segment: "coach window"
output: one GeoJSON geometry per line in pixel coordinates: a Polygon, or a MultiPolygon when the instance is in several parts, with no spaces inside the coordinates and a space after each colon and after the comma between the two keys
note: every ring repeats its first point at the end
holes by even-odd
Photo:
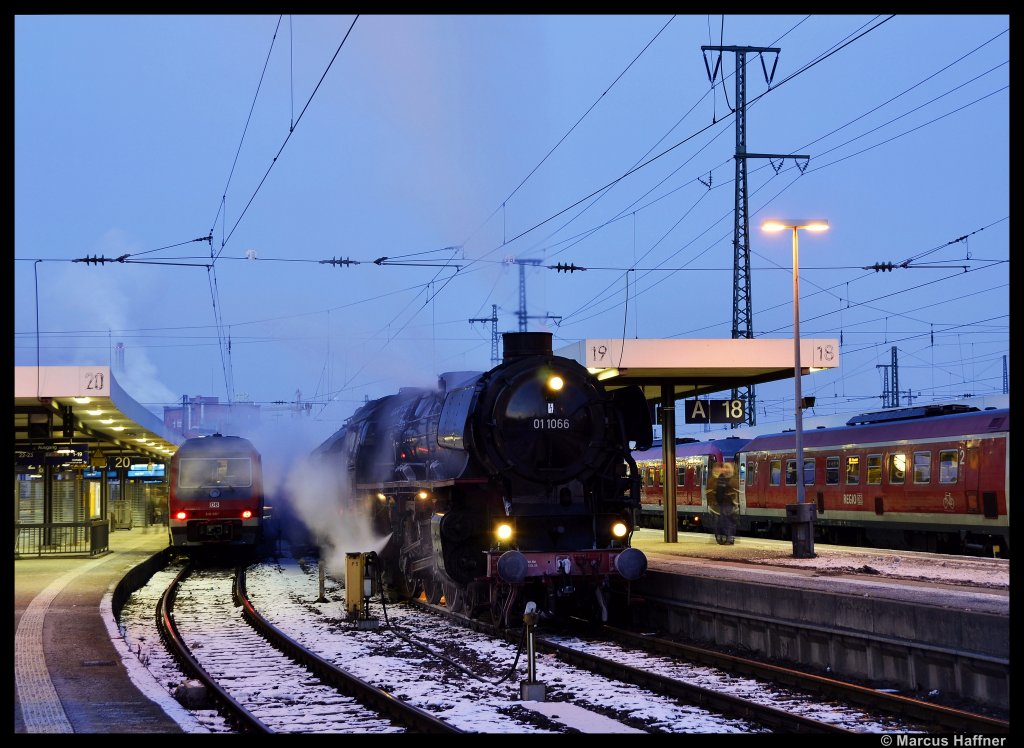
{"type": "Polygon", "coordinates": [[[860,484],[860,460],[859,456],[848,456],[846,459],[846,485],[860,484]]]}
{"type": "Polygon", "coordinates": [[[838,456],[826,457],[826,485],[838,485],[840,481],[840,459],[838,456]]]}
{"type": "Polygon", "coordinates": [[[796,459],[786,461],[786,485],[796,485],[797,480],[796,459]]]}
{"type": "Polygon", "coordinates": [[[685,485],[686,466],[684,465],[681,467],[677,467],[677,486],[682,487],[685,485]]]}
{"type": "Polygon", "coordinates": [[[882,455],[878,454],[869,454],[867,457],[867,484],[872,485],[877,485],[881,484],[882,472],[882,455]]]}
{"type": "Polygon", "coordinates": [[[774,486],[780,485],[781,475],[781,460],[770,460],[770,484],[774,486]]]}
{"type": "Polygon", "coordinates": [[[748,467],[745,462],[741,462],[739,466],[740,473],[739,474],[739,483],[742,485],[752,484],[754,479],[753,476],[756,463],[750,463],[748,473],[748,467]],[[749,474],[751,477],[748,484],[747,477],[749,474]]]}
{"type": "Polygon", "coordinates": [[[914,483],[919,484],[930,483],[931,452],[915,452],[913,456],[913,465],[914,483]]]}
{"type": "Polygon", "coordinates": [[[650,467],[645,470],[646,474],[646,485],[650,488],[654,487],[654,469],[650,467]]]}
{"type": "Polygon", "coordinates": [[[939,455],[940,466],[939,469],[939,482],[949,484],[956,483],[958,478],[958,450],[940,450],[939,455]]]}
{"type": "Polygon", "coordinates": [[[805,485],[814,485],[815,481],[815,473],[816,471],[814,458],[805,458],[804,462],[803,479],[805,485]]]}
{"type": "Polygon", "coordinates": [[[897,485],[901,485],[905,483],[906,462],[906,455],[902,453],[897,453],[889,456],[889,461],[888,480],[890,484],[897,485]]]}

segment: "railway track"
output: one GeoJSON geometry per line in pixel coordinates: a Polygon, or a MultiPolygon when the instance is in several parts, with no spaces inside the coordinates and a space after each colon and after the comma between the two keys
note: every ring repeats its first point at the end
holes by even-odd
{"type": "MultiPolygon", "coordinates": [[[[182,599],[220,599],[217,610],[196,611],[195,618],[226,620],[249,629],[249,634],[223,632],[248,661],[309,658],[295,673],[275,664],[270,685],[263,688],[282,722],[276,730],[296,732],[352,732],[347,723],[339,700],[363,687],[385,693],[388,703],[410,706],[444,725],[417,728],[378,705],[363,705],[381,724],[360,731],[557,733],[582,731],[544,714],[562,701],[621,725],[623,731],[658,733],[666,732],[923,733],[952,730],[974,733],[1002,733],[1007,724],[884,694],[654,637],[606,627],[572,632],[539,631],[536,641],[538,677],[547,682],[546,705],[523,702],[518,691],[527,671],[522,632],[502,632],[450,612],[443,605],[372,603],[370,608],[381,617],[379,629],[356,631],[344,618],[344,590],[328,576],[326,590],[318,588],[316,562],[286,559],[250,566],[245,579],[178,593],[178,612],[166,616],[182,626],[182,599]],[[314,687],[331,689],[320,705],[299,707],[297,691],[313,691],[314,687]],[[332,683],[334,670],[353,676],[364,686],[339,688],[332,683]],[[269,641],[277,642],[272,653],[258,654],[257,644],[269,641]],[[320,716],[309,723],[293,715],[311,712],[320,716]]],[[[218,680],[231,697],[231,681],[256,681],[263,676],[236,677],[243,665],[228,665],[218,680]]],[[[233,717],[229,731],[265,729],[257,725],[243,727],[245,716],[233,717]]],[[[243,707],[257,716],[263,707],[239,699],[243,707]]],[[[194,642],[212,634],[197,632],[180,636],[194,642]]],[[[198,651],[214,649],[205,642],[198,651]]]]}
{"type": "MultiPolygon", "coordinates": [[[[557,673],[569,666],[675,700],[682,704],[720,714],[725,718],[749,721],[763,731],[802,734],[843,734],[897,732],[918,733],[928,732],[927,726],[889,715],[877,716],[854,706],[779,687],[771,682],[737,678],[726,669],[715,674],[706,666],[691,667],[688,663],[657,655],[640,647],[616,647],[600,636],[586,640],[570,635],[542,633],[535,636],[536,651],[549,655],[540,671],[547,674],[546,679],[561,678],[557,673]]],[[[503,632],[486,623],[466,620],[461,615],[421,602],[413,605],[431,608],[476,630],[513,641],[519,632],[503,632]]]]}
{"type": "Polygon", "coordinates": [[[543,643],[568,662],[580,657],[595,661],[599,668],[603,659],[616,656],[608,651],[609,644],[634,654],[641,651],[647,659],[642,673],[656,672],[659,659],[675,663],[685,662],[698,667],[714,668],[734,679],[753,679],[779,688],[794,689],[834,708],[840,703],[854,714],[859,711],[875,715],[885,715],[928,730],[969,734],[1005,734],[1009,732],[1009,722],[999,718],[967,711],[804,671],[742,657],[657,636],[605,625],[596,630],[586,624],[585,633],[579,630],[573,638],[545,639],[543,643]]]}
{"type": "Polygon", "coordinates": [[[240,731],[264,733],[316,732],[373,734],[411,731],[421,733],[453,733],[459,730],[330,664],[275,629],[253,607],[245,595],[244,571],[240,566],[233,575],[219,569],[194,572],[191,565],[185,565],[162,596],[157,615],[162,637],[187,673],[200,681],[229,721],[240,731]]]}

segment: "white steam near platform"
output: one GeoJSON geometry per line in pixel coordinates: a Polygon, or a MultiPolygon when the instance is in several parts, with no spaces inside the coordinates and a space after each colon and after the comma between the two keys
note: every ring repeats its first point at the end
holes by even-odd
{"type": "Polygon", "coordinates": [[[322,436],[314,436],[308,423],[288,419],[239,429],[236,435],[248,438],[262,455],[265,496],[267,504],[273,507],[273,515],[301,520],[312,540],[320,547],[322,560],[328,573],[343,576],[345,571],[346,553],[381,553],[391,535],[382,536],[373,532],[368,516],[344,511],[346,486],[338,478],[337,467],[311,459],[310,454],[322,441],[322,436]]]}

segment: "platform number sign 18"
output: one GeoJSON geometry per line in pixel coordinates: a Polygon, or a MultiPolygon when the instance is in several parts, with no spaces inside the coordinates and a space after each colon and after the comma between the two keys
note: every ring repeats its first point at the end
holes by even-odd
{"type": "Polygon", "coordinates": [[[685,423],[728,423],[733,424],[745,422],[745,401],[738,399],[730,399],[726,400],[685,400],[685,423]]]}

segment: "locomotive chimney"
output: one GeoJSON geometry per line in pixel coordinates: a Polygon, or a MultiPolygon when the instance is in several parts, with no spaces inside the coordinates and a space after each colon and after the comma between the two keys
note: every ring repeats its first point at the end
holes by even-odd
{"type": "Polygon", "coordinates": [[[552,355],[552,332],[515,332],[513,333],[503,333],[503,362],[507,362],[530,355],[552,355]]]}

